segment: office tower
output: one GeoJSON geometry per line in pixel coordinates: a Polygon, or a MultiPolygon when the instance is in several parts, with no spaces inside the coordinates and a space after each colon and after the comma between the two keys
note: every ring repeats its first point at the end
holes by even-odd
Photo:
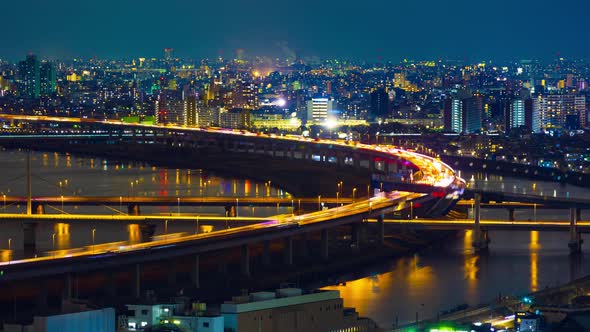
{"type": "Polygon", "coordinates": [[[505,126],[506,132],[510,132],[510,130],[522,127],[532,130],[533,128],[533,121],[534,105],[533,101],[530,97],[530,91],[527,89],[523,89],[519,92],[519,96],[515,99],[511,100],[506,109],[506,113],[504,117],[505,121],[505,126]]]}
{"type": "Polygon", "coordinates": [[[186,125],[185,107],[181,92],[170,90],[162,90],[158,96],[155,105],[155,113],[156,124],[167,125],[169,124],[174,125],[186,125]]]}
{"type": "Polygon", "coordinates": [[[19,80],[19,91],[21,96],[25,98],[32,99],[36,99],[40,97],[40,66],[39,61],[35,55],[29,54],[24,61],[19,62],[18,66],[19,80]]]}
{"type": "Polygon", "coordinates": [[[333,110],[333,100],[326,98],[313,98],[307,102],[307,124],[323,124],[327,120],[328,116],[333,110]]]}
{"type": "Polygon", "coordinates": [[[43,62],[40,67],[40,95],[44,97],[52,96],[56,90],[56,70],[54,64],[50,62],[43,62]]]}
{"type": "Polygon", "coordinates": [[[190,126],[195,126],[199,125],[199,122],[197,108],[197,102],[198,98],[196,93],[189,93],[185,98],[184,103],[185,125],[190,126]]]}
{"type": "Polygon", "coordinates": [[[479,132],[482,126],[483,102],[483,97],[479,95],[473,95],[469,92],[463,91],[456,96],[450,98],[445,101],[444,114],[444,120],[445,130],[457,133],[469,134],[479,132]]]}
{"type": "Polygon", "coordinates": [[[384,88],[379,88],[374,91],[370,93],[370,106],[368,120],[370,121],[383,120],[389,116],[389,96],[387,92],[386,92],[384,88]]]}
{"type": "Polygon", "coordinates": [[[219,120],[220,126],[224,128],[241,129],[249,129],[251,126],[251,117],[249,109],[241,109],[236,108],[229,110],[222,109],[219,114],[219,120]]]}
{"type": "Polygon", "coordinates": [[[587,118],[586,101],[584,96],[572,94],[549,94],[547,95],[539,95],[537,98],[539,105],[538,113],[539,121],[538,132],[542,131],[551,132],[555,131],[559,132],[566,128],[566,119],[569,119],[569,129],[578,129],[574,127],[585,127],[587,123],[587,118]]]}
{"type": "Polygon", "coordinates": [[[248,83],[244,81],[239,81],[236,85],[234,92],[234,96],[233,100],[231,104],[235,107],[239,108],[252,109],[256,108],[258,103],[256,92],[256,88],[253,83],[248,83]]]}

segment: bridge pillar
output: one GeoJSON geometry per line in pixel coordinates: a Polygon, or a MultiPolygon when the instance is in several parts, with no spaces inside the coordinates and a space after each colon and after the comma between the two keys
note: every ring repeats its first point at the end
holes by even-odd
{"type": "Polygon", "coordinates": [[[74,289],[75,275],[72,273],[66,273],[64,277],[64,284],[62,296],[62,302],[64,302],[71,301],[74,296],[74,289]]]}
{"type": "Polygon", "coordinates": [[[136,264],[134,265],[133,278],[133,288],[132,286],[133,293],[132,295],[136,298],[141,298],[141,266],[140,264],[136,264]]]}
{"type": "Polygon", "coordinates": [[[481,215],[481,194],[477,193],[474,196],[474,221],[473,238],[472,245],[475,250],[486,250],[488,247],[489,240],[487,231],[482,231],[480,223],[481,215]]]}
{"type": "Polygon", "coordinates": [[[39,313],[43,313],[47,311],[48,307],[48,294],[47,285],[45,281],[41,280],[39,283],[39,287],[38,290],[39,292],[36,299],[36,311],[39,313]]]}
{"type": "Polygon", "coordinates": [[[247,245],[242,245],[241,250],[241,272],[243,276],[249,277],[250,275],[250,253],[249,246],[247,245]]]}
{"type": "Polygon", "coordinates": [[[263,266],[269,266],[270,264],[271,259],[270,258],[270,241],[267,240],[263,242],[263,243],[262,262],[263,266]]]}
{"type": "Polygon", "coordinates": [[[193,285],[196,289],[200,288],[200,257],[199,255],[195,255],[193,265],[194,263],[191,273],[191,277],[193,284],[193,285]]]}
{"type": "Polygon", "coordinates": [[[328,260],[329,256],[329,229],[325,229],[321,231],[321,258],[325,260],[328,260]]]}
{"type": "Polygon", "coordinates": [[[168,286],[172,288],[176,285],[177,277],[177,270],[178,260],[174,259],[168,264],[167,265],[167,282],[168,286]]]}
{"type": "Polygon", "coordinates": [[[155,233],[156,225],[150,224],[145,224],[145,223],[139,225],[140,231],[140,242],[149,242],[151,238],[155,233]]]}
{"type": "Polygon", "coordinates": [[[577,254],[581,252],[581,248],[583,241],[581,234],[577,232],[577,210],[579,209],[574,208],[570,208],[570,240],[568,244],[570,250],[570,254],[577,254]]]}
{"type": "Polygon", "coordinates": [[[576,219],[577,221],[581,221],[582,220],[581,216],[582,210],[581,208],[576,208],[576,219]]]}
{"type": "Polygon", "coordinates": [[[360,249],[360,241],[361,229],[362,223],[356,223],[351,225],[351,236],[352,244],[351,244],[354,250],[356,250],[360,249]]]}
{"type": "Polygon", "coordinates": [[[27,252],[32,253],[30,252],[35,252],[36,248],[36,239],[37,235],[36,231],[37,229],[38,223],[34,222],[27,222],[22,224],[23,226],[23,238],[24,250],[27,252]]]}
{"type": "Polygon", "coordinates": [[[283,258],[283,260],[284,264],[289,266],[294,264],[293,263],[293,241],[292,237],[288,237],[284,239],[283,258]]]}
{"type": "Polygon", "coordinates": [[[307,258],[309,254],[308,252],[307,233],[303,233],[300,238],[299,245],[299,256],[303,258],[307,258]]]}
{"type": "Polygon", "coordinates": [[[389,172],[389,162],[388,160],[384,160],[383,163],[383,169],[384,173],[388,174],[389,172]]]}
{"type": "Polygon", "coordinates": [[[375,160],[373,156],[369,156],[369,170],[372,174],[375,170],[375,160]]]}
{"type": "Polygon", "coordinates": [[[107,281],[106,282],[106,286],[107,296],[112,299],[116,297],[117,295],[117,288],[116,271],[112,270],[106,272],[107,281]]]}
{"type": "Polygon", "coordinates": [[[32,214],[45,214],[45,206],[42,204],[37,203],[33,203],[32,206],[32,214]]]}
{"type": "Polygon", "coordinates": [[[509,217],[509,221],[513,221],[517,220],[515,218],[515,208],[511,207],[509,209],[508,207],[509,217]]]}
{"type": "Polygon", "coordinates": [[[295,159],[295,152],[296,148],[295,146],[291,146],[291,148],[289,150],[290,154],[290,158],[293,159],[295,159]]]}
{"type": "Polygon", "coordinates": [[[353,155],[353,161],[355,170],[358,171],[361,169],[361,158],[358,154],[354,154],[356,155],[353,155]]]}
{"type": "Polygon", "coordinates": [[[134,216],[138,216],[141,214],[140,211],[140,207],[138,204],[134,203],[130,203],[128,206],[128,215],[134,216]]]}

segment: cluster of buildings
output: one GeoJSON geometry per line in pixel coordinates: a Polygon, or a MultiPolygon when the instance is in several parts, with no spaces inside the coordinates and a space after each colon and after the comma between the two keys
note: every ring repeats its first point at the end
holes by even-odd
{"type": "Polygon", "coordinates": [[[39,114],[139,120],[163,125],[214,126],[260,130],[276,129],[296,132],[303,125],[335,126],[354,126],[395,122],[429,131],[441,131],[467,134],[493,132],[510,132],[520,128],[539,133],[560,134],[565,131],[578,130],[586,127],[588,115],[586,103],[590,67],[584,61],[570,61],[560,58],[548,63],[525,60],[498,65],[492,62],[471,64],[457,61],[404,61],[400,63],[368,63],[338,60],[312,61],[299,58],[275,59],[259,57],[245,59],[243,50],[233,59],[182,60],[174,57],[173,49],[166,48],[163,58],[140,58],[125,60],[76,59],[65,61],[42,61],[34,55],[28,55],[25,60],[16,63],[0,60],[0,111],[11,113],[23,112],[39,114]]]}
{"type": "Polygon", "coordinates": [[[293,332],[301,331],[316,332],[365,332],[380,331],[375,323],[367,318],[361,318],[353,308],[345,308],[338,291],[326,291],[320,290],[305,292],[297,288],[282,288],[272,292],[259,292],[237,296],[228,301],[210,308],[204,303],[190,302],[188,298],[178,297],[167,303],[158,303],[154,302],[129,304],[120,310],[111,308],[78,310],[51,316],[35,317],[31,324],[4,324],[3,332],[23,332],[27,331],[46,332],[60,331],[85,332],[143,331],[148,332],[162,331],[205,332],[293,332]]]}

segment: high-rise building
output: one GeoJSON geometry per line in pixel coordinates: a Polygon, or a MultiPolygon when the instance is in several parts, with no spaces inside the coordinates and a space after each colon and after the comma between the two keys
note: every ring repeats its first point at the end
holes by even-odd
{"type": "Polygon", "coordinates": [[[36,99],[40,97],[40,65],[39,61],[35,55],[29,54],[24,61],[19,62],[18,66],[19,78],[19,92],[22,97],[32,99],[36,99]]]}
{"type": "Polygon", "coordinates": [[[220,111],[219,116],[219,122],[220,126],[224,128],[241,129],[249,129],[251,126],[251,117],[249,109],[241,109],[235,108],[230,110],[225,110],[220,111]]]}
{"type": "Polygon", "coordinates": [[[482,127],[482,118],[484,105],[482,96],[478,95],[471,95],[471,93],[463,91],[458,95],[448,99],[445,101],[444,116],[444,126],[447,131],[458,133],[469,134],[479,132],[482,127]]]}
{"type": "Polygon", "coordinates": [[[169,124],[174,125],[186,125],[185,107],[183,97],[181,92],[172,90],[162,90],[158,96],[155,105],[155,113],[156,124],[167,125],[169,124]]]}
{"type": "Polygon", "coordinates": [[[373,121],[379,119],[383,120],[389,116],[389,96],[387,92],[386,92],[384,88],[380,88],[370,93],[370,106],[368,120],[373,121]]]}
{"type": "Polygon", "coordinates": [[[511,132],[509,130],[523,127],[532,130],[534,122],[533,120],[534,106],[535,104],[530,96],[530,90],[526,89],[522,89],[519,93],[519,96],[515,99],[511,100],[506,108],[506,112],[504,116],[505,122],[505,132],[511,132]]]}
{"type": "Polygon", "coordinates": [[[313,98],[307,102],[307,124],[323,124],[327,120],[328,116],[333,110],[333,100],[326,98],[313,98]]]}
{"type": "Polygon", "coordinates": [[[41,64],[40,69],[40,95],[46,97],[51,96],[55,93],[56,89],[56,70],[54,64],[46,61],[41,64]]]}
{"type": "Polygon", "coordinates": [[[195,126],[199,125],[199,122],[197,108],[197,103],[198,99],[196,93],[190,93],[185,97],[184,101],[185,125],[190,126],[195,126]]]}
{"type": "Polygon", "coordinates": [[[236,84],[232,106],[240,108],[253,109],[257,107],[258,102],[256,92],[256,88],[253,83],[248,83],[244,81],[240,81],[236,84]]]}
{"type": "Polygon", "coordinates": [[[571,127],[571,124],[577,123],[577,127],[585,127],[587,123],[587,119],[586,100],[584,96],[573,94],[549,94],[545,95],[540,95],[536,98],[539,104],[538,113],[532,116],[538,117],[538,126],[536,132],[545,131],[560,131],[566,128],[566,119],[569,119],[570,129],[576,129],[571,127]]]}

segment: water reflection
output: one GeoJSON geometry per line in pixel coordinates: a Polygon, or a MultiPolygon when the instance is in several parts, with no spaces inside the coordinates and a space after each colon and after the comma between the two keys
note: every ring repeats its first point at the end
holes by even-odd
{"type": "Polygon", "coordinates": [[[56,223],[54,226],[54,232],[52,235],[52,249],[64,249],[69,248],[71,244],[70,235],[70,225],[66,223],[56,223]]]}
{"type": "Polygon", "coordinates": [[[140,226],[137,224],[130,224],[127,226],[128,236],[128,240],[130,244],[135,244],[140,242],[141,241],[141,237],[140,226]]]}
{"type": "Polygon", "coordinates": [[[538,252],[541,248],[541,245],[539,243],[539,231],[530,231],[530,242],[529,246],[530,252],[530,289],[533,293],[538,290],[538,252]]]}

